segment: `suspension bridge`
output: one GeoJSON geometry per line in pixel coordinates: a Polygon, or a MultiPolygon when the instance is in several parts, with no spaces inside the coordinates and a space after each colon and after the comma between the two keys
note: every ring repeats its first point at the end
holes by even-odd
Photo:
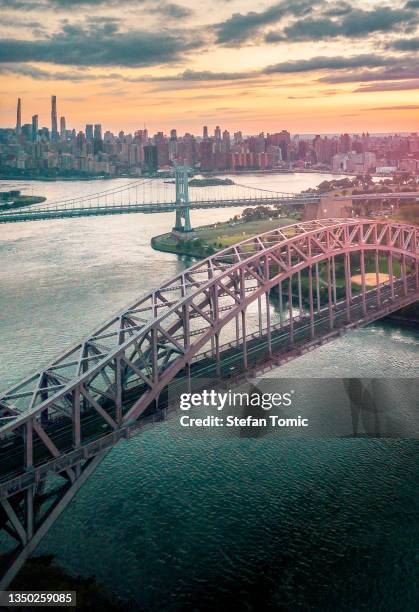
{"type": "Polygon", "coordinates": [[[179,219],[187,215],[190,209],[217,208],[243,206],[253,206],[273,204],[278,205],[285,204],[297,207],[320,201],[316,194],[296,194],[272,191],[252,186],[235,183],[231,185],[192,187],[188,186],[188,168],[178,165],[175,169],[175,180],[164,182],[153,179],[132,181],[125,185],[114,187],[107,190],[41,205],[34,205],[29,208],[0,211],[0,223],[57,219],[76,217],[138,213],[159,213],[176,211],[179,219]]]}
{"type": "MultiPolygon", "coordinates": [[[[320,205],[324,197],[316,193],[289,193],[270,190],[252,185],[237,183],[231,185],[190,187],[188,183],[188,168],[184,166],[176,166],[174,181],[157,181],[153,179],[133,181],[104,190],[63,200],[35,205],[29,207],[0,211],[0,223],[13,223],[82,217],[139,213],[148,214],[170,212],[176,212],[176,225],[174,229],[181,231],[190,231],[190,210],[195,209],[218,208],[269,205],[293,207],[299,209],[312,205],[320,205]]],[[[386,200],[398,203],[402,200],[412,200],[419,201],[419,193],[409,192],[390,192],[326,197],[328,201],[327,206],[331,203],[340,203],[344,206],[352,205],[356,201],[379,201],[386,200]]],[[[321,206],[318,216],[324,216],[321,206]]]]}
{"type": "Polygon", "coordinates": [[[0,542],[5,546],[0,568],[0,589],[6,589],[26,560],[107,452],[122,439],[130,437],[161,418],[170,406],[169,385],[175,394],[209,378],[233,382],[284,363],[357,327],[365,325],[419,300],[419,236],[417,227],[392,222],[357,219],[323,219],[298,223],[259,235],[232,246],[194,265],[135,301],[74,346],[64,350],[60,356],[0,394],[0,542]],[[355,272],[361,277],[359,290],[351,282],[355,272]]]}

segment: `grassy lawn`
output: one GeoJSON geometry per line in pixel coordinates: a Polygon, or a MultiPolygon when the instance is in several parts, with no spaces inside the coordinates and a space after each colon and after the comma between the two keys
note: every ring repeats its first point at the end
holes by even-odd
{"type": "Polygon", "coordinates": [[[288,225],[295,223],[295,220],[290,218],[276,218],[271,220],[267,219],[258,220],[232,225],[228,223],[219,223],[202,228],[197,228],[196,237],[204,241],[208,245],[212,245],[215,249],[224,248],[257,235],[288,225]]]}
{"type": "Polygon", "coordinates": [[[241,223],[232,224],[229,222],[217,223],[212,225],[195,228],[195,233],[194,238],[187,241],[177,241],[170,233],[159,236],[152,239],[152,246],[158,250],[180,254],[184,254],[202,258],[212,254],[215,252],[257,235],[288,225],[295,223],[296,219],[284,218],[263,219],[241,223]]]}

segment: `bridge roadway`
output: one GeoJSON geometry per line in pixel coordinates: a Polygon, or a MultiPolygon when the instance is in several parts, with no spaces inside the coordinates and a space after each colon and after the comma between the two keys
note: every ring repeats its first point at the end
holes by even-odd
{"type": "MultiPolygon", "coordinates": [[[[11,213],[5,212],[0,212],[0,223],[7,223],[80,217],[140,213],[150,214],[175,211],[177,207],[176,202],[161,202],[163,203],[106,205],[54,208],[33,208],[11,213]]],[[[252,206],[280,204],[285,204],[297,206],[303,206],[310,203],[318,203],[320,200],[319,196],[307,196],[301,195],[294,197],[267,197],[201,201],[192,201],[187,205],[191,209],[198,209],[252,206]]]]}
{"type": "MultiPolygon", "coordinates": [[[[0,212],[0,223],[8,223],[81,217],[139,213],[150,214],[175,211],[178,206],[175,202],[157,202],[159,203],[115,204],[100,204],[85,206],[74,206],[74,205],[37,207],[12,212],[4,211],[0,212]]],[[[191,209],[218,208],[285,204],[299,207],[309,204],[320,204],[321,195],[302,193],[288,196],[281,194],[270,196],[265,195],[247,198],[243,197],[218,200],[190,201],[187,206],[191,209]]],[[[331,201],[345,201],[349,199],[353,201],[372,200],[392,200],[411,199],[416,196],[414,192],[393,192],[380,194],[358,194],[351,196],[334,196],[331,201]]],[[[416,200],[419,200],[419,195],[417,194],[416,200]]]]}
{"type": "MultiPolygon", "coordinates": [[[[366,294],[367,315],[363,314],[362,294],[355,295],[350,306],[350,318],[354,323],[347,323],[347,305],[345,299],[337,303],[333,310],[333,329],[330,329],[328,305],[315,314],[314,323],[315,338],[311,339],[311,328],[309,316],[305,314],[301,317],[294,317],[294,344],[290,344],[290,325],[286,320],[281,328],[280,324],[271,327],[272,357],[268,356],[268,344],[266,331],[261,335],[257,332],[248,336],[246,341],[248,368],[252,374],[296,357],[310,348],[328,341],[342,334],[346,328],[361,326],[383,316],[382,311],[387,308],[388,312],[394,310],[390,285],[381,285],[381,308],[377,310],[377,293],[375,289],[369,290],[366,294]]],[[[96,448],[98,452],[114,444],[120,439],[132,435],[151,422],[155,422],[156,416],[169,405],[167,392],[160,400],[157,413],[155,406],[146,412],[137,423],[124,426],[114,433],[94,409],[84,412],[81,416],[82,446],[96,448]],[[100,443],[100,438],[107,438],[111,442],[104,445],[100,443]]],[[[23,463],[24,444],[22,438],[10,442],[4,441],[0,447],[0,498],[4,489],[10,492],[9,483],[24,474],[23,463]]],[[[234,381],[244,376],[242,365],[243,354],[241,346],[237,347],[234,341],[220,347],[221,355],[221,379],[234,381]]],[[[55,444],[60,451],[67,453],[73,452],[72,441],[72,425],[64,416],[42,426],[48,434],[53,434],[55,444]]],[[[209,351],[196,356],[191,365],[190,374],[193,379],[203,379],[220,378],[216,370],[216,362],[209,351]]],[[[46,465],[54,462],[43,444],[39,440],[34,442],[35,466],[46,465]]],[[[188,386],[185,374],[182,370],[170,385],[170,398],[174,398],[188,386]]],[[[142,393],[143,387],[139,386],[132,389],[124,399],[124,407],[129,408],[142,393]]],[[[394,301],[404,298],[404,285],[400,279],[394,282],[394,301]]],[[[410,296],[416,292],[416,279],[413,274],[408,280],[407,286],[410,296]]],[[[106,409],[106,401],[101,401],[102,407],[106,409]]]]}

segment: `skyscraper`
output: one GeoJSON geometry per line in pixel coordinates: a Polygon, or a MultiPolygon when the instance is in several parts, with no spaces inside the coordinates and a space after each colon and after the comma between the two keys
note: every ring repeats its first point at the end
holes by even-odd
{"type": "Polygon", "coordinates": [[[87,141],[92,141],[93,139],[93,126],[92,124],[88,124],[87,123],[85,131],[87,141]]]}
{"type": "Polygon", "coordinates": [[[94,127],[94,139],[97,140],[101,141],[102,139],[102,129],[101,124],[95,124],[94,127]]]}
{"type": "Polygon", "coordinates": [[[57,122],[57,117],[56,96],[52,94],[51,99],[51,139],[53,140],[57,140],[58,135],[57,122]]]}
{"type": "Polygon", "coordinates": [[[19,134],[21,133],[21,100],[22,99],[18,98],[17,105],[16,128],[16,133],[19,134]]]}
{"type": "Polygon", "coordinates": [[[156,172],[159,166],[158,157],[158,150],[156,145],[145,145],[144,148],[144,168],[149,172],[156,172]]]}
{"type": "Polygon", "coordinates": [[[208,139],[208,128],[209,127],[205,126],[203,128],[203,139],[206,140],[208,139]]]}
{"type": "Polygon", "coordinates": [[[38,135],[38,128],[39,130],[38,123],[38,116],[37,114],[33,116],[32,117],[32,141],[36,142],[38,135]]]}
{"type": "Polygon", "coordinates": [[[95,124],[94,127],[94,154],[96,154],[103,150],[102,135],[102,129],[101,124],[95,124]]]}
{"type": "Polygon", "coordinates": [[[61,117],[60,118],[60,137],[62,140],[66,138],[66,121],[64,116],[63,116],[61,117]]]}

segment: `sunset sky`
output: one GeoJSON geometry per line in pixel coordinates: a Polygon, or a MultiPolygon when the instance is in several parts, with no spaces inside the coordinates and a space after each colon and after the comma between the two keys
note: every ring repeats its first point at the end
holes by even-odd
{"type": "Polygon", "coordinates": [[[419,0],[383,2],[372,0],[335,2],[323,0],[287,0],[275,3],[268,0],[208,0],[200,3],[196,0],[23,0],[0,0],[0,127],[15,126],[16,98],[22,97],[22,123],[30,122],[32,114],[39,114],[40,125],[50,125],[50,95],[55,94],[58,100],[58,115],[65,115],[68,128],[83,129],[86,123],[102,123],[104,129],[133,131],[146,125],[151,132],[173,128],[200,134],[205,123],[212,130],[216,124],[231,131],[242,129],[246,134],[287,129],[294,133],[419,131],[419,0]]]}

